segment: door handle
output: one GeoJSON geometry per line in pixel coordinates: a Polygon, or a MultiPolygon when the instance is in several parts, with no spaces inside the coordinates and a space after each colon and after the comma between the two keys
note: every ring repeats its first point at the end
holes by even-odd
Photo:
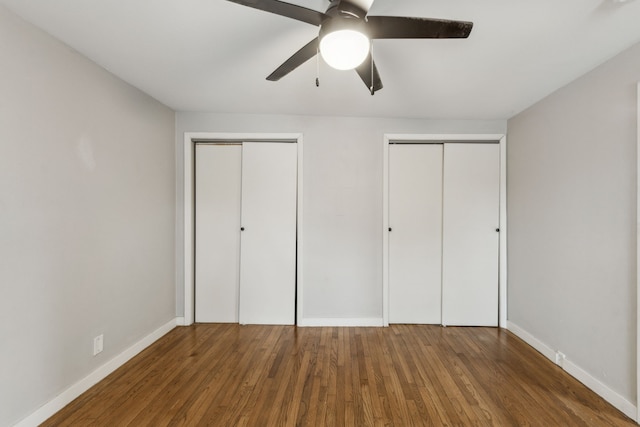
{"type": "Polygon", "coordinates": [[[243,227],[241,227],[240,230],[243,231],[246,229],[243,227]]]}

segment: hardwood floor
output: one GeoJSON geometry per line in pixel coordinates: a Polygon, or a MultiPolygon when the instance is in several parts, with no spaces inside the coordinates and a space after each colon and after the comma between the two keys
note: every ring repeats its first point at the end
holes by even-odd
{"type": "Polygon", "coordinates": [[[299,328],[287,326],[242,326],[230,324],[202,324],[189,327],[178,327],[45,422],[44,426],[163,426],[167,425],[256,426],[530,426],[632,426],[636,424],[509,332],[492,328],[443,328],[435,326],[396,325],[386,328],[299,328]]]}

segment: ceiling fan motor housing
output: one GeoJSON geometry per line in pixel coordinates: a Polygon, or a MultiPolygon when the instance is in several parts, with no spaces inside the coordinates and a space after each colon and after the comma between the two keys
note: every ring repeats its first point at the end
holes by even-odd
{"type": "Polygon", "coordinates": [[[348,15],[327,19],[321,24],[319,32],[319,39],[321,40],[325,35],[336,31],[345,30],[352,30],[360,32],[370,39],[370,35],[368,33],[365,21],[361,18],[352,17],[348,15]]]}
{"type": "Polygon", "coordinates": [[[346,0],[331,0],[331,3],[324,14],[331,17],[344,16],[349,16],[362,19],[366,17],[367,11],[346,0]]]}

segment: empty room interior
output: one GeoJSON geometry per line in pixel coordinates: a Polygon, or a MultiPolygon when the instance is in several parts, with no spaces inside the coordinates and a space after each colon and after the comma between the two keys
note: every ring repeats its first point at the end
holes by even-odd
{"type": "Polygon", "coordinates": [[[638,211],[640,117],[640,0],[578,0],[558,1],[278,0],[90,1],[0,0],[0,314],[0,426],[83,425],[310,425],[637,425],[639,418],[638,211]],[[361,52],[334,56],[333,47],[364,47],[361,52]],[[330,43],[340,33],[354,37],[330,43]]]}

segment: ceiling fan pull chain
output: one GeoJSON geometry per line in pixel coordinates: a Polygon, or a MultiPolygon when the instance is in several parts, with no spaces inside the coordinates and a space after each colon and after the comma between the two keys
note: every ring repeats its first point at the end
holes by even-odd
{"type": "Polygon", "coordinates": [[[375,94],[374,85],[374,69],[373,50],[373,40],[371,40],[370,45],[371,73],[371,81],[370,92],[372,96],[375,94]]]}
{"type": "Polygon", "coordinates": [[[317,48],[316,61],[316,77],[315,84],[316,82],[316,87],[319,87],[320,83],[319,81],[320,63],[320,56],[319,47],[317,48]]]}

